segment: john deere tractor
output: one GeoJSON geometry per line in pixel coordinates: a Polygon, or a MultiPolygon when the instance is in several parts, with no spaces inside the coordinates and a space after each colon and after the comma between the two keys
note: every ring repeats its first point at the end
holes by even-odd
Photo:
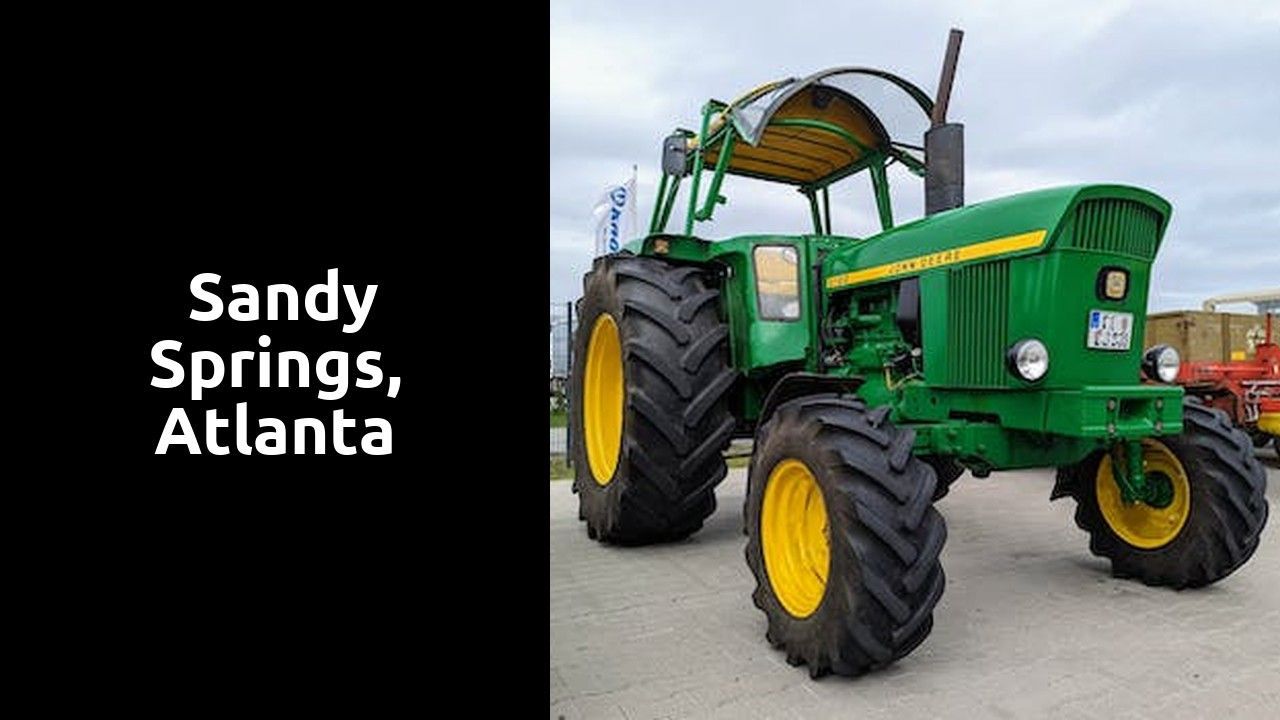
{"type": "Polygon", "coordinates": [[[965,470],[980,478],[997,469],[1056,467],[1052,498],[1072,496],[1092,553],[1110,560],[1114,575],[1177,588],[1204,586],[1225,577],[1251,558],[1266,520],[1265,477],[1248,438],[1216,410],[1186,400],[1176,384],[1177,352],[1142,345],[1151,266],[1170,219],[1171,205],[1150,191],[1119,185],[1086,185],[1034,191],[965,206],[963,200],[963,126],[945,119],[961,36],[953,30],[935,99],[896,74],[862,67],[843,67],[765,84],[729,102],[708,101],[697,132],[678,130],[662,144],[662,178],[647,235],[596,261],[584,281],[570,390],[571,424],[580,512],[590,538],[621,545],[673,541],[695,532],[716,507],[714,489],[727,473],[722,453],[733,437],[754,438],[745,509],[746,560],[758,583],[752,598],[768,619],[767,639],[812,673],[856,675],[902,658],[927,638],[945,582],[939,559],[947,528],[934,505],[965,470]],[[709,241],[696,232],[725,201],[721,183],[730,175],[793,186],[807,203],[812,226],[805,235],[756,234],[709,241]],[[881,231],[866,238],[838,234],[831,221],[831,185],[869,175],[881,231]],[[924,181],[925,217],[898,224],[891,203],[888,169],[895,163],[924,181]],[[684,184],[683,227],[667,229],[684,184]]]}

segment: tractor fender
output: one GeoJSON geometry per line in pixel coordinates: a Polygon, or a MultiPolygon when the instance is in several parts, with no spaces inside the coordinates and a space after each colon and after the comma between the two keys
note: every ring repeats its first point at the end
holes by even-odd
{"type": "MultiPolygon", "coordinates": [[[[826,392],[853,393],[866,381],[862,376],[844,377],[797,371],[784,375],[771,389],[765,399],[753,433],[753,457],[758,444],[760,430],[777,408],[788,401],[808,395],[826,392]]],[[[742,531],[745,536],[748,532],[747,505],[744,499],[742,531]]],[[[748,473],[746,497],[750,498],[750,473],[748,473]]]]}
{"type": "Polygon", "coordinates": [[[854,393],[866,380],[861,376],[844,377],[797,371],[784,375],[772,388],[766,397],[756,424],[756,435],[777,407],[790,400],[807,395],[826,392],[854,393]]]}

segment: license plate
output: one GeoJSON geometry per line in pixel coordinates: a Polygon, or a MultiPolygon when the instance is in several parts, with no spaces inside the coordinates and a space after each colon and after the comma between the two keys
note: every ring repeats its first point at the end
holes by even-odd
{"type": "Polygon", "coordinates": [[[1087,347],[1095,349],[1123,351],[1130,349],[1133,329],[1133,313],[1094,310],[1089,312],[1087,342],[1087,347]]]}

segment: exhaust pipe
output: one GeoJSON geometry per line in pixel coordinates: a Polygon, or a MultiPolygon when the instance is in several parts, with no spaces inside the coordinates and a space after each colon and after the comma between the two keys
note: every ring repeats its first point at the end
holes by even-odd
{"type": "Polygon", "coordinates": [[[930,215],[964,205],[964,160],[963,123],[947,123],[946,118],[963,32],[953,28],[950,32],[933,110],[930,129],[926,131],[924,139],[926,169],[925,180],[925,214],[930,215]]]}

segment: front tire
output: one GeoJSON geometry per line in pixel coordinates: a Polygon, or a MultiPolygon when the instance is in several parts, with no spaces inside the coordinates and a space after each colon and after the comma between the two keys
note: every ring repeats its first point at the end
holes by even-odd
{"type": "Polygon", "coordinates": [[[1269,512],[1265,495],[1266,473],[1253,456],[1252,443],[1245,433],[1233,427],[1226,414],[1188,399],[1184,404],[1184,429],[1181,435],[1144,441],[1144,463],[1171,477],[1172,497],[1167,505],[1155,509],[1143,503],[1122,503],[1109,473],[1110,462],[1105,453],[1098,452],[1076,465],[1059,469],[1058,486],[1077,500],[1076,524],[1090,534],[1090,552],[1111,561],[1113,576],[1138,579],[1147,584],[1181,588],[1206,586],[1225,577],[1245,563],[1255,551],[1269,512]]]}
{"type": "Polygon", "coordinates": [[[936,488],[932,499],[936,502],[946,496],[954,483],[965,471],[965,467],[952,457],[942,456],[922,456],[921,460],[928,464],[934,469],[937,480],[936,488]]]}
{"type": "Polygon", "coordinates": [[[633,544],[678,540],[697,530],[716,507],[713,489],[726,475],[723,455],[736,425],[726,399],[737,375],[729,366],[726,325],[719,318],[719,292],[706,268],[677,266],[655,258],[613,254],[599,259],[584,279],[584,295],[578,306],[579,330],[576,335],[571,382],[571,409],[576,490],[589,537],[605,542],[633,544]]]}
{"type": "Polygon", "coordinates": [[[824,393],[783,403],[760,429],[751,464],[747,506],[748,543],[745,556],[758,584],[752,598],[768,619],[768,641],[785,651],[789,664],[807,664],[813,678],[829,673],[856,675],[887,665],[909,653],[926,638],[932,627],[932,612],[946,585],[939,557],[946,535],[945,523],[931,503],[937,481],[932,468],[912,455],[914,431],[893,427],[887,420],[888,408],[870,411],[856,398],[824,393]]]}

